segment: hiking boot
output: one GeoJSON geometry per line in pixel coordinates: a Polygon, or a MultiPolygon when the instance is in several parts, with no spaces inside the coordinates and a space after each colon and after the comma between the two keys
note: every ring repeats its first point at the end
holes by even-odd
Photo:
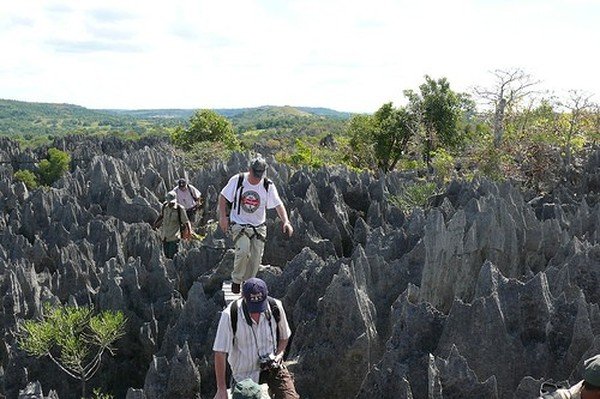
{"type": "Polygon", "coordinates": [[[239,294],[240,292],[240,284],[236,283],[232,283],[231,286],[231,292],[234,294],[239,294]]]}

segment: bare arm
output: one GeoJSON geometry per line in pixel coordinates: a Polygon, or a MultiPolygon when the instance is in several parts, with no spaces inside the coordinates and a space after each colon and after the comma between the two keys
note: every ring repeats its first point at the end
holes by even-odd
{"type": "Polygon", "coordinates": [[[287,213],[285,206],[283,204],[279,205],[275,208],[276,210],[278,215],[282,221],[282,230],[284,234],[287,232],[288,236],[292,236],[293,232],[293,228],[290,222],[289,221],[287,213]]]}
{"type": "Polygon", "coordinates": [[[214,399],[227,399],[226,370],[226,361],[227,353],[215,351],[214,354],[214,365],[217,389],[214,399]]]}
{"type": "Polygon", "coordinates": [[[226,233],[228,229],[229,225],[229,220],[227,216],[226,208],[227,206],[227,202],[226,198],[222,195],[220,193],[218,203],[219,221],[219,225],[224,234],[225,233],[226,233]]]}
{"type": "Polygon", "coordinates": [[[275,363],[282,364],[283,362],[283,358],[289,339],[282,339],[278,342],[277,349],[275,355],[275,363]]]}

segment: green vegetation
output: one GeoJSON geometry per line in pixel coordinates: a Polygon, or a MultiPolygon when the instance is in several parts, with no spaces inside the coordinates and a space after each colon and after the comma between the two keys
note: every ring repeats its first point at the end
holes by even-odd
{"type": "Polygon", "coordinates": [[[91,307],[84,307],[62,306],[54,307],[45,304],[42,320],[27,320],[20,322],[18,330],[18,344],[20,348],[31,356],[39,358],[48,357],[65,373],[81,382],[82,392],[82,397],[85,397],[86,387],[86,382],[99,370],[104,352],[115,355],[114,342],[123,336],[126,320],[122,312],[103,311],[95,315],[91,307]]]}
{"type": "Polygon", "coordinates": [[[9,100],[0,100],[0,135],[8,136],[17,139],[26,145],[35,146],[50,143],[54,138],[70,134],[107,135],[119,134],[138,138],[147,135],[165,135],[182,121],[171,118],[140,118],[124,113],[109,111],[90,110],[76,105],[62,104],[33,103],[9,100]]]}
{"type": "Polygon", "coordinates": [[[421,181],[405,187],[401,194],[395,195],[396,196],[391,195],[387,197],[388,202],[402,210],[405,213],[411,213],[415,208],[419,207],[423,208],[427,206],[428,199],[437,193],[437,185],[433,182],[421,181]]]}
{"type": "Polygon", "coordinates": [[[32,171],[28,170],[17,170],[14,174],[14,178],[15,180],[23,182],[29,190],[32,190],[37,188],[39,184],[38,181],[37,177],[32,171]]]}
{"type": "Polygon", "coordinates": [[[449,82],[444,78],[435,80],[425,75],[426,82],[419,86],[419,93],[407,89],[404,93],[409,101],[409,114],[413,114],[421,126],[423,146],[422,152],[428,166],[430,165],[432,153],[440,146],[451,148],[458,146],[462,141],[459,129],[459,122],[461,121],[463,112],[469,105],[468,98],[465,94],[458,94],[451,90],[449,82]]]}
{"type": "Polygon", "coordinates": [[[35,189],[40,185],[50,186],[64,175],[65,172],[69,170],[71,159],[69,154],[56,148],[49,148],[47,159],[41,160],[35,172],[26,169],[14,171],[14,179],[22,182],[31,190],[35,189]]]}
{"type": "Polygon", "coordinates": [[[48,157],[39,163],[38,170],[39,179],[41,184],[49,186],[62,177],[62,176],[69,168],[71,158],[69,154],[56,148],[50,148],[48,151],[48,157]]]}
{"type": "Polygon", "coordinates": [[[415,135],[418,129],[416,116],[404,108],[394,108],[391,102],[382,106],[373,116],[365,115],[355,116],[350,122],[348,131],[350,138],[350,150],[348,159],[356,167],[377,168],[385,172],[393,170],[406,151],[411,137],[415,135]]]}
{"type": "MultiPolygon", "coordinates": [[[[561,174],[581,164],[580,160],[600,140],[600,106],[591,101],[591,95],[572,90],[563,98],[537,94],[532,88],[540,83],[519,69],[507,71],[494,71],[494,84],[487,88],[475,88],[473,100],[468,94],[453,91],[447,79],[424,76],[424,82],[415,89],[404,90],[405,104],[398,107],[386,102],[373,114],[350,114],[321,108],[264,106],[255,108],[204,110],[113,110],[95,111],[70,105],[21,103],[0,100],[0,133],[38,144],[68,132],[74,133],[117,136],[126,139],[136,139],[148,134],[160,134],[170,138],[185,152],[189,168],[198,167],[213,159],[225,159],[235,150],[248,150],[273,155],[278,160],[296,168],[305,167],[316,168],[326,165],[344,165],[348,167],[378,173],[412,170],[441,185],[453,178],[487,177],[496,180],[512,179],[525,187],[544,192],[551,189],[561,174]]],[[[16,177],[33,188],[35,182],[31,175],[21,171],[16,177]]],[[[38,172],[39,184],[48,184],[49,178],[44,172],[38,172]]]]}
{"type": "Polygon", "coordinates": [[[231,122],[224,117],[211,110],[199,110],[190,119],[189,126],[185,127],[179,126],[172,132],[171,137],[172,143],[186,151],[186,167],[192,169],[209,161],[215,159],[225,159],[229,157],[232,151],[240,150],[240,144],[231,122]]]}
{"type": "Polygon", "coordinates": [[[224,117],[211,110],[200,110],[193,115],[187,128],[177,127],[171,136],[173,143],[185,150],[190,150],[195,144],[205,142],[218,143],[222,143],[227,149],[234,150],[239,148],[239,142],[235,134],[231,122],[224,117]]]}
{"type": "Polygon", "coordinates": [[[114,396],[110,394],[106,393],[104,393],[98,388],[94,388],[93,392],[92,393],[92,399],[114,399],[114,396]]]}

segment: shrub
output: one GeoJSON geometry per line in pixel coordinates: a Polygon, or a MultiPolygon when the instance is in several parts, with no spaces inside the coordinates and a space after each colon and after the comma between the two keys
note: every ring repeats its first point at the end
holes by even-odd
{"type": "Polygon", "coordinates": [[[197,112],[191,117],[189,127],[185,128],[177,127],[171,135],[173,143],[186,151],[191,149],[196,144],[202,142],[222,142],[228,150],[234,150],[239,149],[239,141],[235,134],[231,121],[211,110],[202,110],[197,112]]]}
{"type": "Polygon", "coordinates": [[[443,148],[438,148],[433,154],[432,164],[436,173],[437,178],[442,182],[447,182],[452,176],[454,170],[455,162],[454,157],[443,148]]]}
{"type": "Polygon", "coordinates": [[[419,182],[406,186],[400,194],[388,196],[387,200],[393,205],[397,207],[406,213],[411,213],[415,208],[419,207],[424,208],[427,204],[428,199],[437,193],[437,185],[433,182],[419,182]]]}
{"type": "Polygon", "coordinates": [[[14,174],[14,179],[22,182],[26,185],[29,190],[32,190],[38,187],[38,181],[36,176],[32,171],[28,170],[17,170],[14,174]]]}
{"type": "Polygon", "coordinates": [[[48,157],[40,162],[38,168],[38,173],[41,184],[50,186],[56,181],[61,178],[64,173],[69,169],[71,158],[69,154],[56,148],[50,148],[48,151],[48,157]]]}

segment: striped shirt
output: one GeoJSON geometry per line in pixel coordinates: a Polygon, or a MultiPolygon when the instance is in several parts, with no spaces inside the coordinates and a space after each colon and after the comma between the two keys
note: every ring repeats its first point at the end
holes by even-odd
{"type": "Polygon", "coordinates": [[[268,312],[261,313],[258,324],[252,319],[252,327],[247,324],[241,304],[242,300],[235,301],[225,308],[221,316],[213,347],[213,351],[228,353],[228,362],[232,370],[233,377],[237,382],[249,378],[258,383],[260,374],[259,355],[268,355],[276,352],[277,343],[276,336],[278,327],[281,340],[289,339],[291,333],[281,301],[275,299],[280,311],[280,322],[276,323],[274,317],[267,318],[266,313],[271,314],[270,307],[268,312]],[[237,330],[234,344],[230,315],[231,306],[238,306],[237,319],[237,330]]]}
{"type": "Polygon", "coordinates": [[[579,383],[567,389],[559,389],[553,393],[547,394],[538,399],[580,399],[581,395],[581,391],[583,387],[583,381],[580,381],[579,383]]]}

